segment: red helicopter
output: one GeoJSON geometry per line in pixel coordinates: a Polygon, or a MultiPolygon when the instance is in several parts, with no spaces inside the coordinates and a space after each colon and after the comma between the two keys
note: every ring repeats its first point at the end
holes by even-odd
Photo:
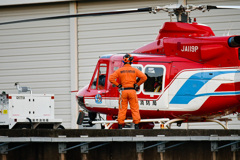
{"type": "MultiPolygon", "coordinates": [[[[132,66],[137,68],[142,71],[147,75],[148,79],[137,91],[139,102],[141,118],[142,118],[141,129],[153,128],[153,122],[157,122],[161,123],[163,128],[167,127],[171,128],[171,123],[176,122],[179,127],[184,122],[216,122],[227,129],[227,122],[225,126],[220,120],[228,121],[230,119],[217,119],[217,118],[234,113],[240,112],[240,61],[240,36],[228,36],[216,37],[210,27],[198,24],[195,19],[192,23],[189,15],[190,11],[199,10],[203,11],[213,9],[232,8],[239,9],[239,7],[227,6],[215,6],[203,5],[199,6],[189,5],[188,6],[184,0],[184,4],[170,5],[163,7],[149,8],[142,8],[137,11],[148,11],[154,13],[162,10],[169,13],[171,22],[167,22],[162,26],[156,39],[151,43],[133,51],[131,54],[134,58],[132,66]],[[172,16],[174,13],[177,17],[177,22],[172,22],[172,16]]],[[[108,80],[109,76],[117,69],[123,66],[123,58],[124,54],[115,54],[111,55],[103,55],[99,60],[90,83],[76,94],[80,106],[89,112],[89,116],[93,123],[112,123],[106,127],[112,129],[117,128],[117,121],[115,120],[118,113],[118,106],[119,92],[116,86],[112,86],[108,80]],[[102,113],[107,115],[107,121],[94,121],[97,113],[102,113]]],[[[129,108],[127,115],[128,119],[124,122],[131,122],[131,113],[129,108]]]]}
{"type": "MultiPolygon", "coordinates": [[[[216,37],[210,27],[199,24],[188,16],[190,12],[196,10],[206,11],[212,9],[240,9],[240,6],[223,6],[201,5],[198,6],[187,4],[186,0],[179,0],[178,4],[161,7],[153,7],[130,9],[96,12],[58,16],[38,18],[0,23],[0,25],[53,19],[115,14],[121,14],[139,12],[145,12],[156,13],[160,11],[168,12],[171,21],[164,23],[156,39],[151,43],[133,51],[131,54],[134,58],[132,66],[137,68],[146,74],[148,79],[137,91],[139,102],[141,118],[142,118],[140,128],[154,128],[153,122],[159,122],[163,128],[170,128],[172,123],[176,122],[179,126],[185,122],[216,122],[226,129],[229,127],[219,121],[223,120],[227,122],[230,119],[221,119],[222,116],[240,112],[240,35],[216,37]],[[172,15],[176,15],[177,22],[172,22],[172,15]]],[[[76,96],[79,106],[88,112],[91,124],[102,123],[114,124],[112,125],[104,125],[108,128],[117,128],[117,124],[116,117],[118,113],[118,106],[119,92],[116,86],[112,86],[108,80],[109,75],[119,68],[123,66],[122,62],[124,54],[119,54],[105,55],[101,56],[97,64],[90,83],[79,91],[76,96]],[[98,112],[107,115],[107,121],[94,121],[98,112]]],[[[131,113],[128,109],[126,123],[131,122],[131,113]]],[[[81,124],[83,120],[83,112],[80,112],[78,122],[81,124]]]]}

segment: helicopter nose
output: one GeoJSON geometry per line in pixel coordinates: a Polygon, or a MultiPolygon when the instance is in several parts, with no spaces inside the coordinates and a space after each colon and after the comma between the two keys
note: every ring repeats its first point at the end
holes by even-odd
{"type": "Polygon", "coordinates": [[[87,110],[85,105],[84,102],[84,97],[83,96],[79,96],[78,98],[77,96],[77,99],[79,106],[86,110],[87,110]]]}

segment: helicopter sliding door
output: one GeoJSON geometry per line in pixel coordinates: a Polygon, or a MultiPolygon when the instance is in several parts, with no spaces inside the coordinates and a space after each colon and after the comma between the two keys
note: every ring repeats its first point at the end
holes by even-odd
{"type": "Polygon", "coordinates": [[[166,67],[163,65],[146,65],[144,68],[144,72],[148,78],[146,82],[144,83],[143,88],[143,94],[148,97],[149,100],[146,100],[146,107],[147,107],[151,109],[163,109],[168,108],[168,96],[164,96],[164,93],[163,95],[165,85],[166,67]]]}
{"type": "Polygon", "coordinates": [[[131,65],[136,68],[137,68],[145,73],[148,79],[147,80],[140,88],[137,92],[139,99],[140,108],[145,109],[158,109],[167,108],[168,106],[168,99],[167,101],[168,96],[166,96],[163,100],[162,97],[160,102],[160,97],[163,95],[165,83],[166,67],[163,65],[147,65],[143,67],[143,66],[139,64],[137,65],[131,65]]]}

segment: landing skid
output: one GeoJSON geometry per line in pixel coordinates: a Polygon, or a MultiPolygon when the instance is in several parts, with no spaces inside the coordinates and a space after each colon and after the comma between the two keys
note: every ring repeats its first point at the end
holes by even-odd
{"type": "MultiPolygon", "coordinates": [[[[231,121],[232,121],[232,119],[224,118],[222,119],[207,119],[203,122],[214,122],[220,125],[225,129],[227,130],[228,128],[229,130],[228,126],[228,122],[231,121]],[[221,122],[221,121],[225,121],[225,125],[221,122]]],[[[175,118],[177,119],[172,119],[168,121],[165,123],[164,124],[164,128],[166,128],[171,129],[171,124],[177,122],[182,122],[186,120],[181,118],[175,118]]],[[[200,121],[191,121],[191,123],[196,122],[202,122],[200,121]]]]}
{"type": "Polygon", "coordinates": [[[222,126],[223,128],[227,130],[228,128],[229,130],[228,126],[228,122],[233,120],[231,119],[225,118],[227,119],[218,119],[220,120],[212,119],[207,119],[208,122],[215,122],[222,126]],[[219,121],[225,121],[225,125],[222,123],[219,121]]]}
{"type": "MultiPolygon", "coordinates": [[[[169,120],[168,118],[161,118],[159,119],[141,119],[140,123],[153,122],[162,124],[160,126],[161,129],[167,129],[165,128],[171,129],[171,124],[174,123],[180,124],[185,121],[187,120],[183,118],[177,118],[169,120]]],[[[207,119],[203,121],[206,122],[214,122],[218,124],[223,127],[223,128],[227,130],[228,128],[228,122],[232,120],[231,119],[225,118],[221,119],[207,119]],[[225,123],[224,125],[221,121],[224,121],[225,123]]],[[[93,121],[90,123],[95,124],[101,124],[105,126],[105,129],[109,129],[114,124],[119,122],[116,120],[107,120],[105,121],[93,121]]],[[[133,120],[126,120],[124,121],[127,125],[127,123],[133,123],[133,120]]],[[[188,121],[189,123],[200,122],[204,122],[202,121],[188,121]]]]}

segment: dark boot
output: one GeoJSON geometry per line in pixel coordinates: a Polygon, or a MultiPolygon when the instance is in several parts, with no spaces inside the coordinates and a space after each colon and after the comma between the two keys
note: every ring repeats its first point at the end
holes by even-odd
{"type": "Polygon", "coordinates": [[[118,129],[122,129],[122,125],[120,124],[118,124],[118,129]]]}
{"type": "Polygon", "coordinates": [[[139,129],[139,124],[135,124],[135,129],[139,129]]]}

